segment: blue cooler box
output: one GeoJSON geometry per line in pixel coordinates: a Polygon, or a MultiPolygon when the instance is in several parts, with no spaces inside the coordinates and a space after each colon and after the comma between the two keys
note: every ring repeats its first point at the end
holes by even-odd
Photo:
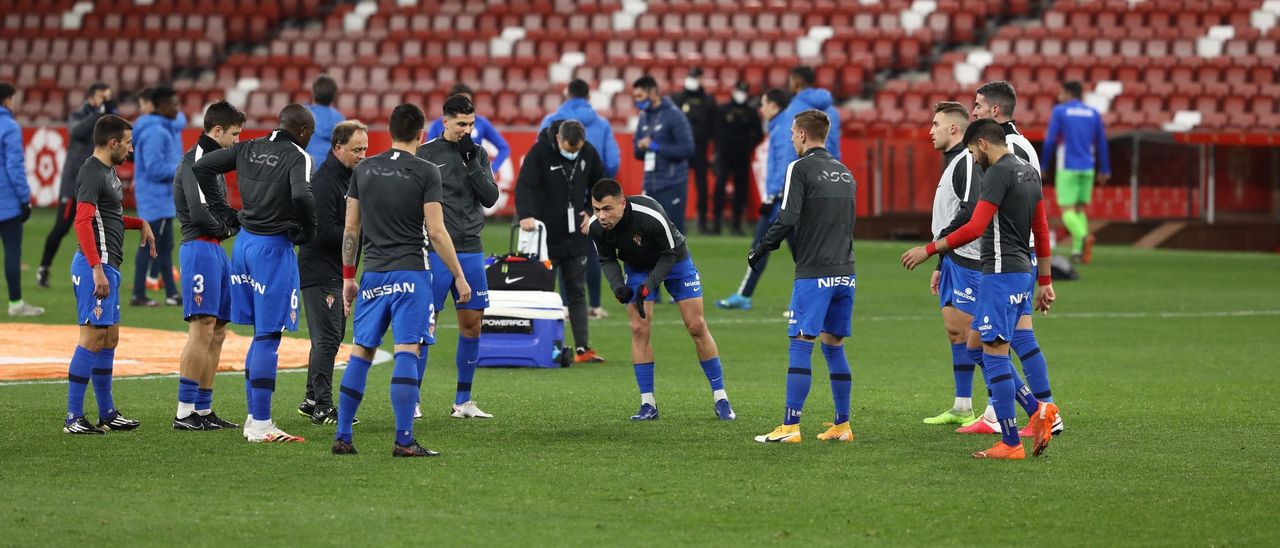
{"type": "Polygon", "coordinates": [[[559,293],[544,291],[505,291],[491,290],[490,295],[490,307],[486,310],[482,325],[478,362],[478,367],[519,367],[552,368],[566,367],[572,363],[572,356],[563,352],[565,310],[559,293]]]}

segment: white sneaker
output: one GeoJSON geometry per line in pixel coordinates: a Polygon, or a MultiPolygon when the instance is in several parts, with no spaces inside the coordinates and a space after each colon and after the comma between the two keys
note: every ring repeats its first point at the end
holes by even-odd
{"type": "Polygon", "coordinates": [[[31,305],[25,302],[19,302],[8,306],[8,315],[14,317],[29,317],[40,316],[45,313],[45,309],[41,307],[31,305]]]}
{"type": "Polygon", "coordinates": [[[273,421],[254,421],[253,429],[246,429],[246,439],[251,442],[260,443],[275,443],[306,442],[305,438],[291,435],[278,428],[273,421]]]}
{"type": "Polygon", "coordinates": [[[610,317],[607,311],[601,307],[595,307],[589,309],[588,317],[591,319],[604,319],[610,317]]]}
{"type": "Polygon", "coordinates": [[[415,406],[413,418],[415,419],[419,419],[423,417],[420,406],[420,404],[415,404],[415,406]]]}
{"type": "Polygon", "coordinates": [[[453,406],[453,411],[451,415],[454,418],[492,418],[492,415],[484,412],[477,407],[474,401],[468,401],[460,405],[453,406]]]}

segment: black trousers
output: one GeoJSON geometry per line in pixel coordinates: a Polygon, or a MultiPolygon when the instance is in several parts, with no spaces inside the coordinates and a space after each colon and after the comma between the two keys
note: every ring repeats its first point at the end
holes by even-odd
{"type": "Polygon", "coordinates": [[[4,273],[8,289],[9,301],[13,303],[22,299],[21,284],[21,253],[23,234],[23,222],[21,216],[16,216],[0,223],[0,238],[3,242],[4,254],[4,273]]]}
{"type": "Polygon", "coordinates": [[[341,284],[302,287],[303,305],[311,342],[307,380],[306,399],[324,405],[333,405],[332,384],[335,359],[340,345],[345,336],[346,318],[344,314],[341,284]]]}
{"type": "Polygon", "coordinates": [[[695,153],[689,164],[694,172],[697,215],[700,229],[705,226],[709,207],[708,198],[708,161],[707,154],[708,146],[704,143],[699,146],[695,145],[695,153]]]}
{"type": "Polygon", "coordinates": [[[173,263],[174,231],[175,218],[163,218],[149,223],[156,239],[157,256],[154,260],[150,257],[149,250],[138,248],[135,261],[135,277],[133,291],[133,299],[146,299],[146,278],[154,263],[160,269],[159,276],[163,282],[166,297],[175,297],[179,295],[173,273],[173,263]]]}
{"type": "Polygon", "coordinates": [[[566,295],[568,300],[570,323],[576,347],[589,347],[588,312],[585,281],[588,257],[583,255],[553,260],[553,266],[560,284],[561,294],[566,295]]]}
{"type": "Polygon", "coordinates": [[[72,198],[59,198],[58,212],[53,226],[47,237],[40,265],[42,267],[50,267],[59,249],[61,242],[73,227],[76,213],[77,202],[72,198]]]}
{"type": "Polygon", "coordinates": [[[716,175],[715,204],[712,213],[712,220],[715,230],[719,230],[725,206],[728,183],[732,180],[734,189],[732,199],[732,225],[735,230],[740,230],[749,191],[750,184],[751,151],[740,151],[724,150],[718,152],[716,175]]]}

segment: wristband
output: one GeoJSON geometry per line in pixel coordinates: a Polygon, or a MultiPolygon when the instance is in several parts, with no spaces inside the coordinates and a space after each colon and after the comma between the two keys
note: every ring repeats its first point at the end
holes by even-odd
{"type": "Polygon", "coordinates": [[[356,266],[350,265],[343,265],[342,270],[342,275],[344,280],[352,280],[355,278],[357,269],[356,266]]]}
{"type": "Polygon", "coordinates": [[[1040,275],[1037,280],[1039,286],[1051,285],[1052,280],[1052,275],[1040,275]]]}
{"type": "Polygon", "coordinates": [[[937,254],[937,247],[935,242],[931,242],[924,247],[928,255],[932,256],[937,254]]]}

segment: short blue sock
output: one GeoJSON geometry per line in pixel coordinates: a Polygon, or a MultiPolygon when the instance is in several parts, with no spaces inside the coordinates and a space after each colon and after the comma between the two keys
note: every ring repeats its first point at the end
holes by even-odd
{"type": "Polygon", "coordinates": [[[100,419],[111,416],[115,409],[112,391],[112,380],[115,350],[104,348],[97,353],[97,359],[92,371],[91,377],[96,401],[98,406],[100,419]]]}
{"type": "Polygon", "coordinates": [[[278,350],[281,340],[281,333],[256,335],[251,345],[253,359],[250,371],[251,397],[250,413],[254,420],[263,421],[271,420],[271,404],[275,386],[278,361],[278,350]]]}
{"type": "Polygon", "coordinates": [[[953,370],[955,385],[955,397],[962,398],[972,398],[972,393],[975,363],[970,357],[970,353],[967,351],[965,343],[953,343],[951,345],[953,360],[953,370]]]}
{"type": "Polygon", "coordinates": [[[851,370],[843,345],[831,346],[821,343],[821,349],[828,366],[831,387],[835,409],[835,424],[842,424],[848,422],[850,414],[851,388],[851,370]]]}
{"type": "Polygon", "coordinates": [[[97,361],[97,353],[90,351],[78,345],[69,364],[68,378],[69,384],[67,407],[67,415],[66,420],[71,420],[84,415],[83,405],[88,385],[91,379],[91,373],[97,361]]]}
{"type": "Polygon", "coordinates": [[[633,368],[638,387],[641,394],[652,394],[654,391],[654,362],[644,363],[634,364],[633,368]]]}
{"type": "Polygon", "coordinates": [[[811,377],[811,356],[814,345],[812,341],[806,341],[796,338],[790,340],[789,351],[789,364],[786,387],[786,409],[783,425],[793,425],[799,423],[806,398],[810,389],[811,377]]]}
{"type": "Polygon", "coordinates": [[[724,384],[723,373],[719,355],[706,360],[700,361],[701,366],[712,390],[724,390],[724,384]]]}
{"type": "Polygon", "coordinates": [[[414,407],[418,400],[418,385],[417,368],[421,353],[405,352],[395,352],[394,365],[390,386],[390,397],[395,419],[396,429],[396,443],[402,446],[406,446],[412,443],[414,439],[413,433],[414,407]]]}
{"type": "Polygon", "coordinates": [[[471,400],[472,383],[474,378],[479,351],[480,338],[468,338],[459,334],[458,345],[455,360],[458,374],[458,378],[455,399],[455,405],[460,405],[471,400]]]}
{"type": "Polygon", "coordinates": [[[198,385],[197,381],[183,377],[179,377],[178,402],[180,403],[195,404],[197,395],[198,385]]]}
{"type": "Polygon", "coordinates": [[[213,397],[213,388],[198,388],[196,393],[195,406],[195,410],[198,412],[211,410],[211,405],[213,397]]]}
{"type": "Polygon", "coordinates": [[[419,391],[418,400],[420,403],[422,392],[422,385],[424,381],[428,358],[428,352],[429,346],[425,344],[421,345],[416,368],[418,375],[418,385],[419,391]]]}
{"type": "Polygon", "coordinates": [[[349,359],[340,384],[340,388],[338,412],[338,422],[336,428],[336,439],[351,442],[353,421],[364,394],[371,362],[353,355],[349,359]]]}
{"type": "Polygon", "coordinates": [[[1008,355],[1001,355],[983,354],[984,372],[987,378],[987,383],[992,392],[991,402],[1001,426],[1001,433],[1002,439],[1007,445],[1016,446],[1020,443],[1016,419],[1014,397],[1015,399],[1014,377],[1012,363],[1008,355]]]}
{"type": "Polygon", "coordinates": [[[1013,351],[1018,357],[1021,364],[1026,383],[1032,394],[1038,401],[1053,402],[1047,370],[1047,362],[1038,345],[1034,330],[1026,329],[1017,329],[1014,333],[1012,344],[1013,351]]]}

